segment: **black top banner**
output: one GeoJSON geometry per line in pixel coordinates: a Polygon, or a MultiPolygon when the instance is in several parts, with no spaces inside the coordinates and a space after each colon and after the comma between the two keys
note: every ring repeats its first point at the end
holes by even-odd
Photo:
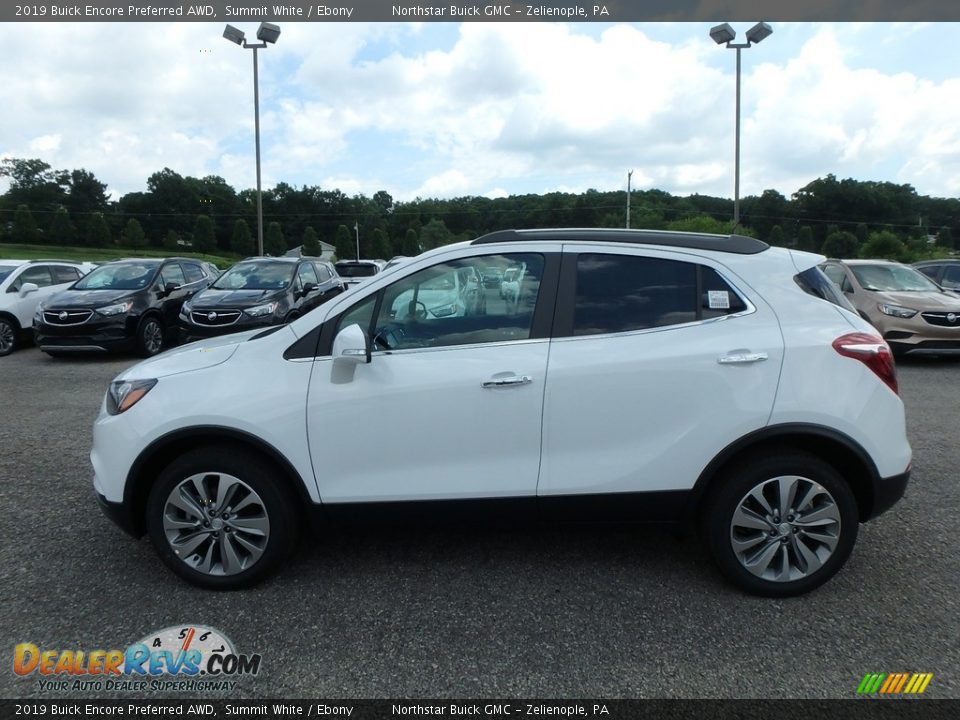
{"type": "Polygon", "coordinates": [[[960,3],[955,0],[873,0],[869,2],[845,2],[841,0],[588,0],[581,2],[550,0],[528,3],[505,0],[482,2],[411,2],[407,0],[332,0],[327,3],[299,0],[271,3],[243,0],[194,2],[98,0],[75,2],[68,0],[36,0],[38,1],[0,5],[0,21],[11,22],[143,22],[148,21],[205,22],[209,21],[386,22],[606,22],[679,21],[960,21],[960,3]]]}

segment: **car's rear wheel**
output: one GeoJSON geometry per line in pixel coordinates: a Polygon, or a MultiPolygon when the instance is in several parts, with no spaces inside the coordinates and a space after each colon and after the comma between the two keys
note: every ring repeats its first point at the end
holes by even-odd
{"type": "Polygon", "coordinates": [[[164,334],[164,330],[162,325],[158,319],[152,316],[149,316],[141,322],[137,336],[137,350],[141,357],[151,357],[159,353],[163,346],[164,334]]]}
{"type": "Polygon", "coordinates": [[[147,505],[147,527],[152,543],[163,560],[174,572],[191,583],[209,589],[227,590],[250,587],[274,572],[294,547],[298,525],[295,507],[278,472],[258,456],[234,448],[214,447],[196,449],[181,456],[162,472],[150,493],[147,505]]]}
{"type": "Polygon", "coordinates": [[[784,597],[802,594],[823,584],[839,571],[848,558],[856,541],[859,520],[856,499],[847,483],[832,466],[811,455],[786,451],[741,462],[726,472],[706,499],[702,514],[704,535],[723,574],[732,582],[748,592],[769,597],[784,597]]]}
{"type": "Polygon", "coordinates": [[[19,329],[10,318],[0,317],[0,356],[5,356],[10,354],[16,348],[19,329]]]}

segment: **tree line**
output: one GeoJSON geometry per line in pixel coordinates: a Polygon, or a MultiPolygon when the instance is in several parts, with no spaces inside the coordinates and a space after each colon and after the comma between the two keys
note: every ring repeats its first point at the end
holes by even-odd
{"type": "MultiPolygon", "coordinates": [[[[256,191],[237,191],[219,176],[185,177],[167,167],[149,176],[144,192],[130,192],[114,200],[106,192],[107,186],[86,169],[56,170],[40,159],[7,158],[0,162],[0,176],[9,180],[9,188],[0,198],[0,242],[70,246],[142,248],[151,247],[245,256],[256,252],[256,191]]],[[[357,233],[362,257],[387,259],[395,255],[409,255],[499,229],[545,227],[625,227],[627,198],[624,190],[516,195],[501,198],[467,197],[396,202],[387,191],[349,197],[339,190],[305,185],[299,189],[283,182],[263,192],[264,250],[275,256],[302,244],[306,254],[319,254],[320,240],[335,246],[337,257],[354,257],[357,233]]],[[[887,257],[906,261],[952,250],[960,225],[960,199],[922,196],[910,185],[827,177],[814,180],[788,198],[773,189],[741,199],[739,232],[779,245],[820,252],[833,257],[887,257]]],[[[697,194],[681,197],[654,189],[631,192],[630,227],[726,233],[732,230],[733,200],[697,194]]]]}

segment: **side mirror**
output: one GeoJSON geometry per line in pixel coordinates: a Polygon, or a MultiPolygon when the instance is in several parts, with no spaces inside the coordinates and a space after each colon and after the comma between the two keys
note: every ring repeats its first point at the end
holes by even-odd
{"type": "Polygon", "coordinates": [[[21,287],[19,293],[20,297],[24,297],[30,293],[35,292],[39,290],[39,286],[37,284],[30,282],[25,282],[21,287]]]}
{"type": "Polygon", "coordinates": [[[334,339],[332,356],[335,362],[345,362],[357,364],[371,363],[371,345],[366,332],[356,323],[340,330],[334,339]]]}
{"type": "Polygon", "coordinates": [[[180,286],[171,282],[165,284],[163,291],[163,295],[168,296],[174,292],[180,289],[180,286]]]}
{"type": "Polygon", "coordinates": [[[317,291],[319,287],[316,283],[308,282],[303,285],[302,294],[305,295],[309,294],[309,293],[317,291]]]}

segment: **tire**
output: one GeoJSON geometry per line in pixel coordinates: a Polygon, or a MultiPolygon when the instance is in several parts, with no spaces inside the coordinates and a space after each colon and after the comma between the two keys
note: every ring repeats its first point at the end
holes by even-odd
{"type": "Polygon", "coordinates": [[[787,449],[756,456],[726,471],[705,499],[701,514],[703,536],[722,574],[731,582],[751,594],[769,597],[789,597],[809,592],[829,580],[846,562],[856,541],[859,523],[857,502],[848,484],[832,466],[812,455],[787,449]],[[783,508],[788,512],[786,517],[780,516],[783,508]],[[781,505],[781,496],[789,502],[781,505]]]}
{"type": "Polygon", "coordinates": [[[8,355],[17,347],[20,329],[17,323],[7,317],[0,317],[0,357],[8,355]]]}
{"type": "Polygon", "coordinates": [[[291,494],[276,470],[257,455],[231,447],[215,446],[195,449],[181,456],[163,470],[148,496],[146,524],[151,541],[164,563],[179,576],[195,586],[214,590],[233,590],[253,586],[275,572],[295,547],[299,522],[291,494]],[[218,493],[225,483],[225,505],[217,507],[218,493]]]}
{"type": "Polygon", "coordinates": [[[142,320],[138,329],[136,346],[138,354],[143,358],[151,357],[159,353],[163,349],[164,329],[160,321],[155,317],[151,315],[142,320]]]}

